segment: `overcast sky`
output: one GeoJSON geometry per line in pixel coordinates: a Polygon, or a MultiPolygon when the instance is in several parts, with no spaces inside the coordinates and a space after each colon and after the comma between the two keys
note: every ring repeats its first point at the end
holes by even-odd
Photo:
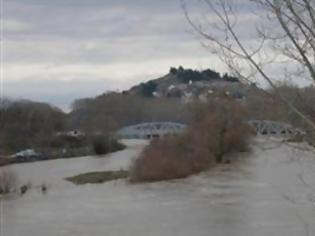
{"type": "Polygon", "coordinates": [[[170,66],[184,66],[198,69],[210,67],[219,70],[220,66],[212,59],[193,34],[183,15],[179,0],[138,0],[134,1],[126,0],[3,0],[2,5],[2,36],[4,40],[2,55],[2,61],[3,89],[4,95],[14,98],[25,98],[53,103],[65,109],[75,99],[99,94],[109,90],[121,90],[126,89],[138,82],[155,78],[168,72],[170,66]]]}
{"type": "MultiPolygon", "coordinates": [[[[202,47],[198,39],[193,33],[184,16],[179,0],[48,0],[1,0],[2,4],[2,18],[1,16],[3,47],[1,52],[2,60],[1,69],[3,82],[2,89],[4,95],[13,98],[25,98],[40,101],[49,102],[62,108],[67,109],[73,100],[77,98],[95,96],[109,90],[123,90],[139,82],[156,78],[167,73],[171,66],[181,66],[197,69],[210,68],[221,72],[225,70],[216,57],[202,47]]],[[[200,4],[190,4],[190,14],[199,14],[204,10],[200,4]]],[[[246,31],[246,22],[253,20],[246,17],[247,13],[245,7],[243,27],[246,31]]],[[[199,0],[192,0],[188,3],[197,2],[199,0]]]]}

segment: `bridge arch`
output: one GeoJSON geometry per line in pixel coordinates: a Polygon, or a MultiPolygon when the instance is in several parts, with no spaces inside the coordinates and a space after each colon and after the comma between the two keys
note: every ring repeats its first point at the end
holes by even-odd
{"type": "Polygon", "coordinates": [[[305,132],[299,129],[294,127],[291,125],[286,123],[273,121],[267,120],[252,120],[248,121],[248,124],[254,128],[258,135],[274,136],[279,137],[292,137],[298,135],[303,135],[306,133],[305,132]]]}
{"type": "Polygon", "coordinates": [[[177,135],[183,132],[188,127],[185,125],[180,123],[168,122],[145,122],[147,123],[142,123],[134,125],[124,127],[116,132],[116,133],[119,138],[132,139],[149,139],[172,135],[177,135]]]}

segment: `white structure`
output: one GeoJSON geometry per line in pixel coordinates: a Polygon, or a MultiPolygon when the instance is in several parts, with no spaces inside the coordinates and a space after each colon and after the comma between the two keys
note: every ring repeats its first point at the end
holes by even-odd
{"type": "Polygon", "coordinates": [[[10,157],[15,158],[24,158],[39,157],[40,155],[40,154],[36,152],[32,149],[27,149],[22,151],[21,151],[10,156],[10,157]]]}
{"type": "Polygon", "coordinates": [[[267,120],[252,120],[247,122],[250,125],[256,130],[257,134],[271,136],[286,137],[290,137],[298,135],[305,135],[305,132],[299,129],[293,127],[292,125],[280,122],[271,121],[267,120]]]}
{"type": "Polygon", "coordinates": [[[148,139],[157,138],[170,135],[177,135],[181,133],[186,129],[186,125],[180,124],[181,123],[165,122],[152,122],[148,123],[143,123],[135,125],[128,126],[123,128],[118,131],[117,131],[116,135],[120,138],[129,139],[148,139]]]}

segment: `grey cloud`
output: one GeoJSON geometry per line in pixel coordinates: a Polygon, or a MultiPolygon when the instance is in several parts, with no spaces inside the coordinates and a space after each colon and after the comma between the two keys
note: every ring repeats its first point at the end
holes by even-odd
{"type": "MultiPolygon", "coordinates": [[[[180,0],[139,0],[135,1],[125,0],[7,0],[4,4],[4,49],[3,53],[4,61],[5,80],[4,89],[6,95],[48,101],[63,107],[70,103],[73,99],[82,96],[92,96],[103,92],[109,89],[125,89],[137,82],[150,79],[152,74],[162,74],[167,72],[168,67],[181,64],[192,67],[203,66],[209,62],[205,59],[212,56],[200,45],[198,40],[190,31],[191,29],[187,23],[180,5],[180,0]],[[106,66],[106,70],[101,68],[106,66]]],[[[198,0],[189,1],[191,14],[195,14],[204,8],[198,5],[198,0]]]]}
{"type": "Polygon", "coordinates": [[[142,27],[156,16],[163,18],[164,15],[170,14],[174,14],[179,5],[177,0],[169,1],[138,1],[134,2],[128,1],[80,1],[76,0],[70,1],[21,1],[13,0],[10,2],[6,3],[6,7],[5,16],[10,19],[11,18],[30,24],[34,27],[29,33],[33,35],[42,34],[62,35],[70,37],[76,37],[81,36],[88,37],[92,32],[94,36],[123,36],[135,30],[135,28],[142,27]]]}
{"type": "Polygon", "coordinates": [[[127,81],[121,81],[110,78],[95,78],[91,79],[88,75],[84,76],[78,74],[78,79],[70,80],[61,80],[49,78],[44,80],[38,80],[31,78],[26,78],[21,82],[16,82],[4,81],[4,96],[10,97],[16,99],[28,99],[32,100],[51,103],[61,108],[66,111],[70,111],[70,106],[74,100],[87,97],[93,97],[108,91],[121,91],[128,88],[138,82],[150,78],[155,78],[160,75],[154,74],[143,74],[133,77],[129,77],[127,81]]]}

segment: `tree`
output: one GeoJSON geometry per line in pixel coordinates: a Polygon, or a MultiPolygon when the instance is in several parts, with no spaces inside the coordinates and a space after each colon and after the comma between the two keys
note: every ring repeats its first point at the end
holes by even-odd
{"type": "Polygon", "coordinates": [[[157,88],[157,84],[155,82],[151,81],[150,81],[146,83],[142,83],[141,86],[141,92],[144,97],[152,97],[154,92],[155,92],[157,88]]]}
{"type": "Polygon", "coordinates": [[[7,152],[14,152],[19,150],[43,145],[41,144],[46,141],[48,137],[52,136],[58,131],[63,130],[66,124],[66,116],[62,111],[57,108],[44,103],[34,102],[23,100],[18,101],[13,101],[7,102],[7,105],[0,107],[0,113],[1,117],[0,128],[1,132],[0,137],[0,143],[1,149],[7,152]]]}
{"type": "Polygon", "coordinates": [[[315,0],[256,0],[242,1],[220,0],[202,0],[202,2],[209,10],[209,15],[200,20],[192,17],[189,13],[186,2],[182,0],[182,4],[187,20],[193,28],[204,40],[204,45],[219,57],[222,62],[226,64],[233,74],[244,81],[253,82],[253,78],[261,78],[266,81],[275,92],[280,100],[283,102],[306,123],[311,131],[315,132],[315,123],[312,119],[299,109],[286,97],[281,92],[278,88],[276,82],[279,76],[271,73],[271,68],[281,68],[281,76],[287,78],[306,78],[313,84],[315,84],[315,0]],[[254,39],[249,42],[244,41],[244,27],[246,30],[247,34],[255,34],[254,39]],[[246,21],[241,22],[239,17],[243,15],[239,13],[246,7],[248,14],[246,21]],[[205,30],[205,26],[212,31],[205,30]]]}

